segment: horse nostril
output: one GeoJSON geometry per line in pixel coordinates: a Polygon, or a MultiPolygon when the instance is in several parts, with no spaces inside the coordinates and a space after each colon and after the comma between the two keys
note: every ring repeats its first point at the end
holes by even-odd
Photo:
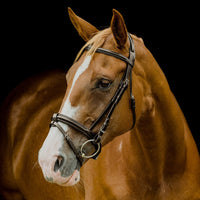
{"type": "Polygon", "coordinates": [[[60,169],[64,162],[64,157],[62,156],[58,156],[54,166],[54,171],[56,172],[60,169]]]}

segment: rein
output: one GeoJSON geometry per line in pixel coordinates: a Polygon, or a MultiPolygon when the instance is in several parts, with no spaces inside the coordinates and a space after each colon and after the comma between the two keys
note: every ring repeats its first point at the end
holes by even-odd
{"type": "MultiPolygon", "coordinates": [[[[68,144],[76,156],[79,161],[81,166],[83,165],[84,158],[91,158],[96,159],[101,151],[101,139],[105,132],[109,124],[110,119],[113,112],[127,88],[130,82],[130,104],[133,116],[133,123],[131,129],[134,127],[136,119],[135,110],[135,99],[132,93],[132,68],[134,67],[135,55],[134,43],[130,35],[128,34],[129,41],[130,43],[129,54],[128,58],[123,55],[113,51],[107,49],[101,48],[97,48],[96,52],[111,56],[121,60],[127,63],[127,66],[123,76],[115,93],[106,107],[101,114],[93,123],[90,128],[85,127],[85,126],[73,119],[65,115],[58,113],[53,114],[51,122],[49,127],[57,127],[64,136],[68,144]],[[84,142],[79,151],[75,146],[71,138],[58,122],[60,122],[70,126],[71,127],[81,133],[89,139],[84,142]],[[85,155],[84,148],[88,143],[92,143],[96,150],[92,155],[85,155]],[[104,116],[106,118],[99,130],[98,130],[96,134],[93,130],[101,120],[104,116]]],[[[92,47],[89,45],[84,49],[88,51],[92,47]]]]}

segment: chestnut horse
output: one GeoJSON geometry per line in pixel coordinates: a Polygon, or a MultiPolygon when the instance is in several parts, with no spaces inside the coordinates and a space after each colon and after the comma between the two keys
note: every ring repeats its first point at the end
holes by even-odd
{"type": "MultiPolygon", "coordinates": [[[[101,114],[112,98],[120,84],[127,67],[127,63],[115,57],[96,52],[101,47],[129,58],[130,41],[124,19],[118,11],[114,10],[110,28],[100,31],[92,25],[79,17],[69,8],[69,15],[72,22],[79,34],[87,43],[80,51],[75,62],[67,73],[66,80],[63,72],[59,71],[48,72],[28,79],[16,88],[8,97],[1,109],[1,143],[0,147],[1,163],[0,195],[7,200],[17,200],[24,199],[31,200],[58,199],[77,200],[131,199],[144,200],[149,199],[154,200],[158,199],[167,200],[196,200],[200,199],[200,157],[195,143],[183,114],[174,96],[171,91],[165,76],[150,52],[146,48],[142,40],[134,35],[130,35],[134,43],[136,57],[132,73],[132,82],[124,92],[112,113],[108,126],[101,139],[102,150],[97,160],[90,159],[85,156],[92,154],[96,151],[94,140],[84,145],[84,155],[81,149],[88,138],[68,123],[57,122],[58,126],[53,126],[49,129],[50,118],[54,112],[58,111],[86,128],[90,127],[101,114]],[[130,107],[130,93],[134,94],[136,104],[134,116],[130,107]],[[76,153],[81,151],[82,163],[80,163],[76,153]],[[70,142],[66,140],[62,132],[64,130],[70,142]],[[89,44],[91,48],[88,51],[84,50],[89,44]],[[136,119],[134,128],[131,126],[136,119]]],[[[98,131],[105,119],[106,114],[98,123],[93,132],[98,131]]]]}

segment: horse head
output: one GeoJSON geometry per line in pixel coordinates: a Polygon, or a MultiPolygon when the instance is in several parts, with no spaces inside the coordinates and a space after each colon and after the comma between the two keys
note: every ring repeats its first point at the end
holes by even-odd
{"type": "Polygon", "coordinates": [[[89,157],[83,155],[94,155],[100,152],[100,142],[95,139],[88,140],[88,137],[94,138],[96,133],[97,137],[101,136],[101,145],[103,146],[111,141],[116,137],[126,132],[132,128],[135,115],[131,112],[130,99],[130,92],[132,95],[132,90],[137,99],[137,106],[140,107],[140,99],[138,100],[135,87],[132,88],[132,69],[126,73],[128,60],[125,59],[130,57],[130,41],[125,23],[121,14],[114,9],[110,27],[101,31],[86,21],[79,17],[69,8],[69,15],[72,23],[80,35],[86,42],[84,46],[78,54],[74,63],[66,74],[67,88],[66,93],[59,111],[59,115],[54,117],[52,125],[46,138],[39,152],[39,162],[46,180],[52,182],[65,186],[75,185],[80,179],[80,168],[82,164],[86,163],[89,157]],[[99,49],[105,49],[112,53],[112,56],[104,55],[107,53],[97,53],[99,49]],[[99,131],[105,124],[106,120],[110,122],[106,124],[106,134],[100,134],[99,131]],[[123,82],[131,82],[126,86],[126,90],[119,89],[123,82]],[[84,132],[85,128],[89,132],[87,137],[87,133],[81,134],[78,130],[77,126],[84,132]],[[110,102],[115,99],[119,96],[118,102],[114,106],[110,102]],[[111,104],[110,108],[105,107],[111,104]],[[110,111],[109,120],[107,120],[110,111]],[[119,56],[114,56],[115,53],[119,56]],[[92,125],[92,132],[90,128],[92,125]],[[124,56],[125,62],[123,61],[124,56]]]}

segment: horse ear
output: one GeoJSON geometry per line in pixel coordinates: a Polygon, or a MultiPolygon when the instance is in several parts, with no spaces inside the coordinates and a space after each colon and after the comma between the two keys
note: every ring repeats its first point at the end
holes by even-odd
{"type": "Polygon", "coordinates": [[[113,16],[111,22],[111,29],[114,36],[115,42],[116,40],[117,45],[120,49],[122,47],[126,44],[127,38],[127,30],[124,20],[122,16],[117,10],[113,9],[113,16]]]}
{"type": "Polygon", "coordinates": [[[86,21],[75,14],[69,6],[68,9],[68,13],[71,21],[75,28],[79,34],[86,42],[90,39],[91,39],[93,35],[97,32],[98,32],[98,29],[86,21]]]}

